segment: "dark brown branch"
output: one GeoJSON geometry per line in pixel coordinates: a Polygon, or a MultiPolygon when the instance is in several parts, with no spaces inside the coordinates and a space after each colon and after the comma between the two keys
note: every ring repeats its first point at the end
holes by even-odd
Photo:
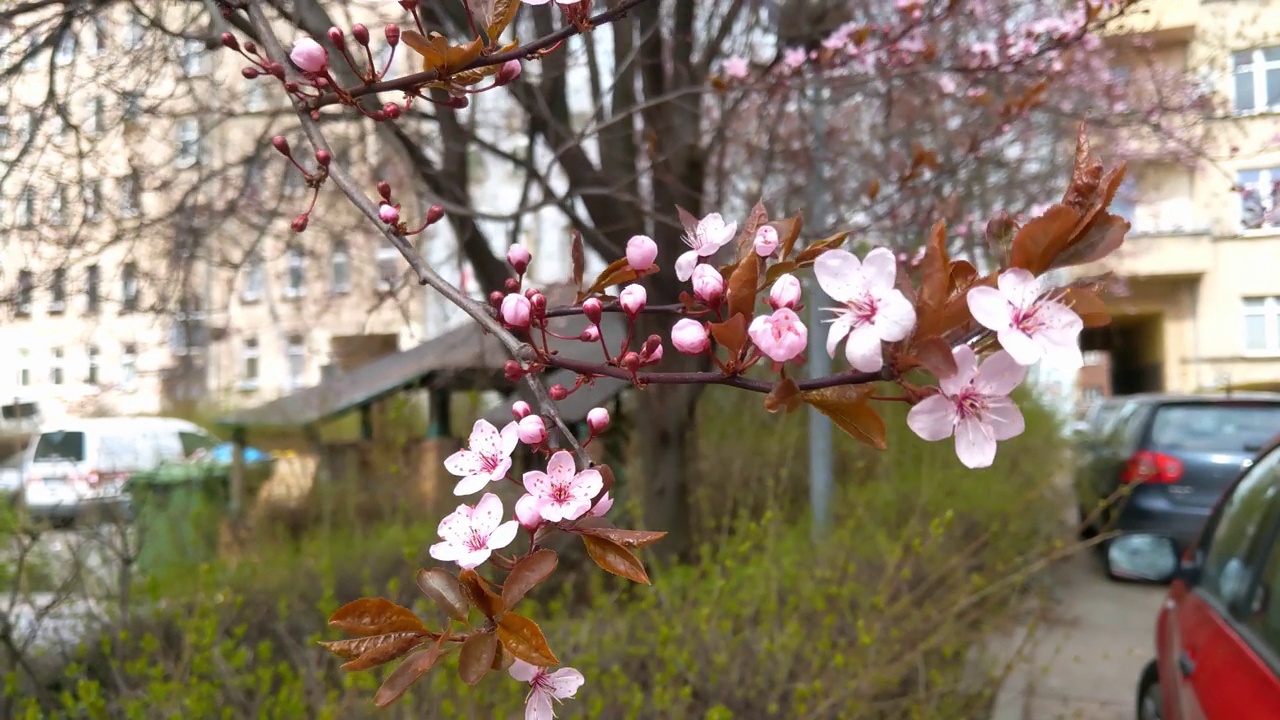
{"type": "MultiPolygon", "coordinates": [[[[765,394],[771,393],[776,383],[713,371],[703,372],[641,372],[634,375],[621,367],[566,358],[553,354],[543,361],[546,366],[571,371],[586,377],[609,377],[634,382],[638,384],[723,385],[765,394]]],[[[853,372],[836,374],[820,378],[795,381],[801,391],[814,390],[849,385],[858,385],[893,379],[893,373],[890,367],[878,372],[853,372]]]]}

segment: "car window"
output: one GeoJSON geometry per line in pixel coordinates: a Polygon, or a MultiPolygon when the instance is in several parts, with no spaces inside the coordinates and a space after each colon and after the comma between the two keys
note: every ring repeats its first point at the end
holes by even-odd
{"type": "Polygon", "coordinates": [[[38,462],[62,461],[67,462],[83,462],[85,458],[85,433],[75,431],[56,431],[42,433],[37,442],[33,456],[33,461],[38,462]]]}
{"type": "Polygon", "coordinates": [[[1243,621],[1273,653],[1280,655],[1280,537],[1273,533],[1269,558],[1263,569],[1252,593],[1247,614],[1243,621]]]}
{"type": "Polygon", "coordinates": [[[217,445],[217,441],[210,436],[199,433],[181,431],[178,433],[182,446],[183,457],[189,457],[200,450],[206,450],[217,445]]]}
{"type": "Polygon", "coordinates": [[[1152,447],[1167,450],[1214,452],[1256,452],[1280,432],[1280,404],[1210,403],[1165,404],[1158,408],[1151,425],[1150,442],[1152,447]]]}
{"type": "Polygon", "coordinates": [[[1263,531],[1268,529],[1268,508],[1276,503],[1280,492],[1280,450],[1270,453],[1244,476],[1206,529],[1202,571],[1199,589],[1219,600],[1233,614],[1243,611],[1251,579],[1251,568],[1256,566],[1257,546],[1263,531]]]}
{"type": "Polygon", "coordinates": [[[1138,402],[1134,402],[1127,405],[1115,416],[1106,433],[1109,443],[1124,451],[1128,452],[1136,449],[1146,423],[1148,406],[1138,402]]]}

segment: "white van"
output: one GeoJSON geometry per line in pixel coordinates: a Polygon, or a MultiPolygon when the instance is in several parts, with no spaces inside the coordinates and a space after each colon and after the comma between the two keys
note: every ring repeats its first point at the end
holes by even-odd
{"type": "Polygon", "coordinates": [[[21,501],[30,517],[65,525],[99,511],[128,512],[128,499],[121,486],[131,473],[154,469],[165,461],[181,459],[200,449],[213,447],[219,441],[196,424],[181,419],[158,417],[112,417],[108,418],[70,418],[44,423],[27,448],[24,463],[26,473],[21,501]]]}

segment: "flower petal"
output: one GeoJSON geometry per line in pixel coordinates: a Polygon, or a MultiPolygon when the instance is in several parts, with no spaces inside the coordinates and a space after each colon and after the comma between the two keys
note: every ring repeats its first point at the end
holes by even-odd
{"type": "Polygon", "coordinates": [[[966,301],[970,311],[976,321],[983,326],[999,333],[1012,327],[1014,309],[1003,293],[993,288],[981,286],[970,289],[966,295],[966,301]]]}
{"type": "Polygon", "coordinates": [[[951,350],[957,367],[957,372],[949,378],[940,380],[939,385],[945,395],[956,396],[973,381],[977,370],[977,361],[976,356],[971,347],[963,344],[951,350]]]}
{"type": "Polygon", "coordinates": [[[1014,402],[1005,396],[1004,398],[993,398],[988,400],[987,416],[986,421],[991,427],[995,439],[999,441],[1009,440],[1025,431],[1025,420],[1020,410],[1014,402]]]}
{"type": "Polygon", "coordinates": [[[507,547],[515,538],[519,529],[519,523],[515,520],[511,520],[501,524],[490,534],[486,545],[491,550],[498,550],[507,547]]]}
{"type": "Polygon", "coordinates": [[[517,421],[513,421],[504,426],[500,433],[500,439],[501,455],[505,456],[509,456],[513,453],[519,442],[518,425],[517,421]]]}
{"type": "Polygon", "coordinates": [[[454,512],[442,518],[438,526],[438,534],[442,539],[460,543],[462,539],[470,534],[471,526],[471,508],[465,505],[460,505],[454,512]]]}
{"type": "Polygon", "coordinates": [[[584,499],[572,498],[560,504],[561,520],[576,520],[589,512],[591,507],[590,499],[584,499]]]}
{"type": "Polygon", "coordinates": [[[544,472],[534,470],[525,472],[522,479],[525,490],[536,497],[546,497],[552,494],[553,486],[553,480],[544,472]]]}
{"type": "Polygon", "coordinates": [[[868,252],[862,261],[861,272],[866,281],[866,286],[874,291],[886,291],[895,287],[897,260],[893,252],[883,247],[877,247],[868,252]]]}
{"type": "Polygon", "coordinates": [[[474,529],[484,535],[491,534],[499,525],[502,521],[503,513],[503,504],[495,493],[485,493],[477,504],[471,514],[471,524],[474,529]]]}
{"type": "Polygon", "coordinates": [[[526,700],[525,720],[553,720],[554,716],[551,692],[534,686],[526,700]]]}
{"type": "Polygon", "coordinates": [[[1003,272],[997,277],[997,285],[999,290],[1012,305],[1019,309],[1025,310],[1033,305],[1042,293],[1041,285],[1035,276],[1028,270],[1021,268],[1012,268],[1003,272]]]}
{"type": "Polygon", "coordinates": [[[512,678],[522,682],[531,682],[537,675],[541,669],[537,666],[519,659],[513,659],[513,664],[507,669],[512,678]]]}
{"type": "Polygon", "coordinates": [[[895,289],[891,289],[879,296],[879,304],[873,322],[879,337],[886,342],[897,342],[905,339],[914,328],[916,321],[916,313],[914,307],[901,291],[895,289]]]}
{"type": "Polygon", "coordinates": [[[597,469],[589,468],[578,473],[572,482],[571,492],[574,497],[585,499],[589,502],[603,489],[603,479],[601,474],[597,469]]]}
{"type": "Polygon", "coordinates": [[[861,263],[851,252],[833,248],[819,255],[814,264],[814,273],[822,290],[835,301],[843,303],[852,301],[864,292],[863,277],[860,271],[861,263]]]}
{"type": "Polygon", "coordinates": [[[572,455],[567,450],[559,450],[552,454],[547,467],[547,473],[555,484],[572,484],[576,471],[576,465],[572,455]]]}
{"type": "Polygon", "coordinates": [[[846,359],[854,369],[863,372],[877,372],[883,367],[883,352],[881,340],[874,326],[868,324],[854,328],[850,333],[847,340],[845,350],[846,359]]]}
{"type": "Polygon", "coordinates": [[[456,496],[464,496],[473,494],[481,490],[491,482],[490,477],[486,474],[476,474],[465,477],[458,482],[453,491],[456,496]]]}
{"type": "Polygon", "coordinates": [[[568,504],[546,497],[538,497],[536,508],[538,512],[545,521],[553,523],[562,521],[567,518],[570,508],[568,504]]]}
{"type": "Polygon", "coordinates": [[[942,395],[932,395],[913,406],[907,415],[907,423],[910,429],[923,439],[930,442],[941,440],[951,435],[955,428],[956,408],[955,403],[942,395]]]}
{"type": "Polygon", "coordinates": [[[1004,351],[997,351],[984,360],[975,377],[975,387],[983,394],[989,396],[1007,396],[1024,380],[1027,374],[1027,368],[1017,363],[1009,353],[1004,351]]]}
{"type": "Polygon", "coordinates": [[[565,667],[551,673],[547,676],[552,694],[557,698],[562,699],[574,697],[578,689],[585,683],[585,679],[581,672],[573,668],[565,667]]]}
{"type": "Polygon", "coordinates": [[[491,555],[491,550],[487,548],[477,549],[479,550],[468,551],[461,555],[456,561],[459,566],[463,569],[471,569],[477,567],[487,561],[491,555]]]}
{"type": "Polygon", "coordinates": [[[1002,348],[1020,365],[1029,366],[1039,362],[1043,356],[1043,347],[1030,336],[1015,327],[997,332],[997,337],[1002,348]]]}
{"type": "Polygon", "coordinates": [[[454,562],[467,551],[463,546],[454,544],[446,541],[443,541],[429,546],[429,555],[433,558],[442,562],[454,562]]]}
{"type": "Polygon", "coordinates": [[[450,455],[444,462],[444,467],[450,474],[461,477],[469,476],[481,472],[483,465],[483,460],[480,455],[469,449],[464,448],[450,455]]]}
{"type": "Polygon", "coordinates": [[[852,320],[850,313],[841,311],[829,325],[826,346],[828,356],[834,358],[836,348],[839,342],[847,336],[851,330],[852,320]]]}
{"type": "Polygon", "coordinates": [[[696,251],[690,250],[680,255],[675,262],[675,269],[677,277],[681,282],[686,282],[691,278],[694,268],[698,262],[699,257],[696,251]]]}
{"type": "Polygon", "coordinates": [[[485,475],[492,481],[497,481],[505,478],[512,465],[512,461],[510,457],[504,457],[499,461],[497,466],[485,475]]]}
{"type": "Polygon", "coordinates": [[[955,445],[957,456],[966,467],[973,468],[981,468],[988,467],[993,463],[997,446],[996,440],[990,427],[974,418],[964,418],[957,424],[955,432],[955,445]]]}
{"type": "Polygon", "coordinates": [[[487,420],[480,419],[474,424],[469,440],[469,448],[482,456],[493,457],[501,455],[501,440],[497,429],[487,420]]]}

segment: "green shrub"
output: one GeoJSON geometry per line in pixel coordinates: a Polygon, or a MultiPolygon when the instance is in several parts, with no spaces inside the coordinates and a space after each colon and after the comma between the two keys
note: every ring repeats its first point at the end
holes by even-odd
{"type": "MultiPolygon", "coordinates": [[[[970,661],[973,649],[1008,621],[1023,592],[1021,572],[1060,542],[1054,530],[1060,513],[1047,489],[1061,449],[1053,417],[1024,397],[1029,432],[1002,446],[994,468],[972,472],[958,465],[950,442],[922,443],[905,430],[901,407],[887,411],[891,449],[879,454],[839,440],[835,525],[821,544],[812,543],[806,521],[804,414],[762,417],[746,408],[761,398],[710,393],[700,420],[701,477],[696,496],[702,525],[699,561],[685,566],[652,568],[654,587],[638,587],[566,560],[557,576],[522,605],[522,613],[538,619],[558,655],[588,677],[577,698],[558,708],[561,718],[855,718],[981,718],[995,684],[970,661]]],[[[33,693],[13,712],[72,718],[519,718],[527,686],[495,676],[472,688],[458,680],[448,659],[391,709],[377,712],[369,702],[385,670],[346,675],[314,642],[331,638],[323,619],[341,603],[363,595],[383,595],[416,608],[435,625],[443,620],[412,585],[412,570],[430,562],[424,549],[434,538],[435,520],[341,531],[291,544],[264,544],[237,565],[223,562],[192,568],[183,577],[152,581],[143,604],[157,609],[102,638],[39,697],[33,693]]]]}

